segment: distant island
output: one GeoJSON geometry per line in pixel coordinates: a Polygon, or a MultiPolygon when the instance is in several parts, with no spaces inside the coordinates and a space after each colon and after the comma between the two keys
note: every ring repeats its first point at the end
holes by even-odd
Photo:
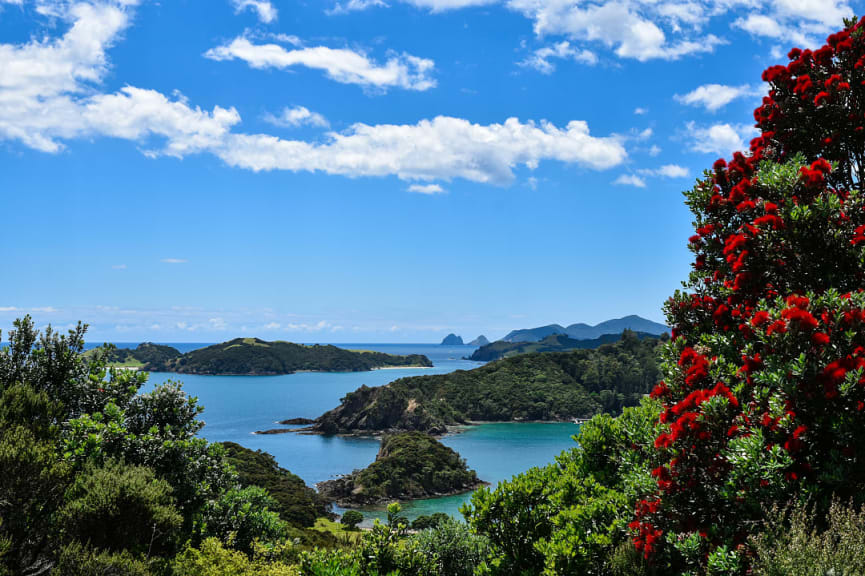
{"type": "Polygon", "coordinates": [[[303,345],[281,341],[268,342],[257,338],[237,338],[227,342],[209,346],[182,354],[172,347],[145,343],[134,349],[112,349],[106,351],[108,362],[114,365],[158,372],[210,375],[278,375],[306,371],[329,372],[353,372],[396,367],[432,367],[432,362],[425,355],[395,355],[378,352],[349,350],[330,345],[303,345]]]}
{"type": "Polygon", "coordinates": [[[452,333],[449,334],[442,340],[441,345],[465,345],[461,337],[452,333]]]}
{"type": "Polygon", "coordinates": [[[626,333],[622,340],[593,349],[523,354],[492,362],[472,370],[460,370],[447,374],[403,378],[381,387],[362,387],[344,397],[339,406],[317,418],[314,424],[301,430],[308,433],[333,434],[375,434],[385,432],[414,430],[441,435],[453,425],[487,421],[560,421],[591,416],[603,412],[617,414],[624,407],[634,405],[657,383],[659,371],[657,358],[658,338],[638,339],[634,333],[626,333]]]}
{"type": "Polygon", "coordinates": [[[481,335],[469,343],[470,346],[477,346],[481,347],[487,345],[491,342],[483,335],[481,335]]]}
{"type": "Polygon", "coordinates": [[[564,335],[575,340],[585,340],[596,339],[609,334],[620,334],[625,330],[630,330],[658,336],[670,332],[669,327],[646,319],[636,315],[631,315],[621,318],[604,321],[594,326],[583,323],[572,324],[566,327],[557,324],[553,324],[536,328],[515,330],[507,334],[501,341],[508,342],[538,342],[551,335],[564,335]]]}
{"type": "MultiPolygon", "coordinates": [[[[622,338],[622,333],[618,334],[606,334],[598,338],[586,340],[577,340],[562,334],[551,334],[536,342],[514,342],[498,341],[484,345],[472,353],[467,359],[475,361],[488,362],[519,354],[545,352],[558,352],[576,349],[593,349],[605,344],[616,342],[622,338]]],[[[655,338],[655,335],[642,332],[624,331],[632,334],[638,338],[655,338]]]]}
{"type": "Polygon", "coordinates": [[[317,487],[321,498],[334,501],[341,507],[359,506],[393,501],[445,496],[469,491],[482,485],[475,471],[468,469],[465,461],[458,453],[426,434],[419,432],[406,432],[384,436],[375,461],[365,469],[356,471],[349,475],[319,483],[317,487]]]}

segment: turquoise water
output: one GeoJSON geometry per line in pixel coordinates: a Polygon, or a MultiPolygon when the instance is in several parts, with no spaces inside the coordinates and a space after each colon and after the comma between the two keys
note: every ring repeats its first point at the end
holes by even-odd
{"type": "MultiPolygon", "coordinates": [[[[475,349],[467,346],[372,344],[343,344],[345,348],[368,349],[397,354],[425,354],[434,362],[434,367],[424,369],[408,368],[349,373],[305,373],[277,376],[205,376],[153,373],[145,390],[168,380],[181,380],[187,393],[196,396],[205,409],[202,417],[206,425],[200,434],[212,441],[232,441],[252,449],[261,449],[273,455],[279,464],[301,477],[310,485],[369,465],[375,458],[379,445],[376,438],[332,437],[296,434],[254,435],[254,431],[280,427],[278,421],[294,417],[314,418],[337,405],[343,396],[363,385],[380,386],[398,378],[423,374],[436,374],[477,367],[481,364],[461,359],[475,349]]],[[[495,483],[532,467],[551,462],[559,452],[574,445],[571,437],[579,427],[569,423],[496,423],[466,428],[464,432],[447,436],[441,441],[460,453],[484,481],[495,483]]],[[[440,511],[455,515],[468,494],[406,503],[404,507],[408,518],[440,511]]],[[[365,510],[367,517],[381,516],[381,511],[365,510]]]]}
{"type": "MultiPolygon", "coordinates": [[[[477,471],[481,479],[494,485],[530,468],[550,463],[562,451],[575,446],[572,436],[579,430],[579,425],[571,423],[491,423],[466,428],[463,432],[441,438],[442,442],[460,453],[466,460],[469,466],[477,471]]],[[[443,512],[459,517],[459,507],[471,497],[470,493],[402,503],[404,515],[413,520],[417,515],[427,515],[437,512],[443,512]]],[[[387,516],[382,506],[361,509],[367,520],[387,516]]]]}

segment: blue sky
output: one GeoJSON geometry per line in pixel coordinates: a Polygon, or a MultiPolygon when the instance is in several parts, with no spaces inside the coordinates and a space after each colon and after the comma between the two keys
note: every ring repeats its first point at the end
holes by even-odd
{"type": "Polygon", "coordinates": [[[752,112],[763,90],[759,73],[794,46],[816,45],[862,7],[842,0],[332,0],[300,2],[280,0],[0,0],[0,224],[5,234],[0,288],[0,327],[24,313],[61,328],[80,318],[90,324],[92,340],[217,341],[240,335],[311,342],[429,342],[452,332],[498,338],[511,329],[551,323],[595,322],[634,313],[662,321],[661,305],[689,271],[690,218],[680,194],[718,157],[743,147],[752,135],[752,112]]]}

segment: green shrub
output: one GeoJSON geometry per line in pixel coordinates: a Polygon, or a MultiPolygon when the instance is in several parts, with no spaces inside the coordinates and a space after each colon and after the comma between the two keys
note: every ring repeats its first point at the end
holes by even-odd
{"type": "Polygon", "coordinates": [[[173,576],[297,576],[299,573],[295,567],[278,560],[269,561],[256,552],[251,559],[246,553],[226,548],[217,538],[208,538],[203,541],[199,548],[187,548],[176,557],[173,567],[173,576]]]}
{"type": "Polygon", "coordinates": [[[769,514],[765,531],[750,540],[754,556],[753,573],[758,576],[782,576],[793,574],[800,576],[865,576],[865,507],[859,509],[834,501],[830,507],[828,515],[823,523],[812,508],[800,505],[783,510],[775,509],[769,514]]]}
{"type": "Polygon", "coordinates": [[[438,512],[431,515],[420,515],[411,522],[411,529],[418,531],[436,527],[443,522],[447,521],[451,518],[447,514],[438,512]]]}
{"type": "Polygon", "coordinates": [[[233,548],[251,555],[255,542],[268,543],[275,543],[287,536],[287,526],[272,509],[277,505],[264,489],[254,486],[228,490],[215,501],[210,502],[204,507],[196,528],[196,536],[201,540],[214,537],[233,548]]]}
{"type": "Polygon", "coordinates": [[[348,530],[357,530],[357,525],[361,523],[364,519],[363,514],[355,510],[348,510],[340,517],[340,523],[348,530]]]}
{"type": "Polygon", "coordinates": [[[146,562],[127,551],[117,552],[101,551],[85,546],[78,542],[72,542],[62,548],[55,568],[51,571],[52,576],[151,576],[151,572],[146,562]]]}
{"type": "Polygon", "coordinates": [[[76,478],[66,495],[67,502],[60,511],[59,523],[68,539],[87,542],[96,549],[116,552],[126,550],[138,554],[164,554],[172,551],[183,518],[175,509],[170,487],[165,481],[155,478],[153,472],[147,468],[127,466],[114,462],[108,462],[104,467],[90,468],[76,478]]]}
{"type": "Polygon", "coordinates": [[[397,561],[401,574],[408,576],[471,576],[489,555],[489,542],[486,537],[475,535],[466,524],[446,516],[433,527],[408,537],[397,561]]]}

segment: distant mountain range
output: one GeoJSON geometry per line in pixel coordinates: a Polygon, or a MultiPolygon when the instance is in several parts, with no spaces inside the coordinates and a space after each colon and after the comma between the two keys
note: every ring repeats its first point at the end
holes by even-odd
{"type": "Polygon", "coordinates": [[[564,335],[574,340],[592,340],[608,334],[620,334],[626,329],[647,334],[658,335],[670,332],[669,327],[649,320],[636,315],[630,315],[622,318],[608,320],[593,326],[583,323],[577,323],[565,327],[555,324],[534,328],[516,330],[512,331],[499,341],[508,342],[538,342],[551,335],[564,335]]]}

